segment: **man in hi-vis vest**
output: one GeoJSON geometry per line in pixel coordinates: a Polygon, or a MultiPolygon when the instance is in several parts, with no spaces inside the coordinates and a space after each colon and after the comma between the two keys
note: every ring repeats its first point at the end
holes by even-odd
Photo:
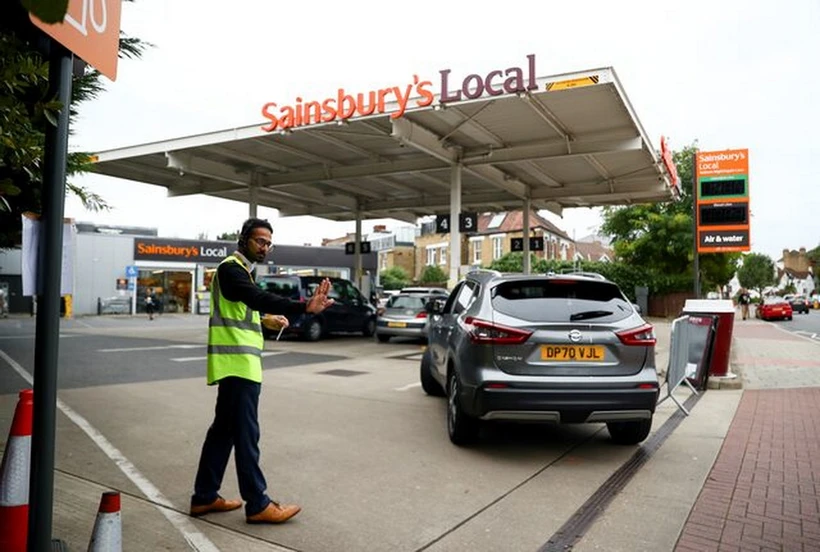
{"type": "Polygon", "coordinates": [[[279,504],[266,495],[266,482],[259,465],[259,429],[257,412],[262,378],[261,354],[265,343],[260,327],[276,330],[288,327],[286,314],[319,313],[335,302],[327,297],[330,287],[329,279],[323,280],[307,304],[294,301],[263,290],[254,283],[256,263],[262,262],[272,248],[272,227],[266,220],[251,218],[244,222],[238,242],[238,250],[221,262],[211,282],[211,310],[208,339],[207,383],[219,385],[214,418],[203,445],[190,506],[190,515],[196,516],[239,509],[243,503],[238,500],[227,500],[218,494],[232,448],[234,452],[240,494],[245,503],[246,522],[251,523],[282,523],[297,514],[301,508],[296,505],[279,504]],[[260,313],[268,313],[260,319],[260,313]]]}

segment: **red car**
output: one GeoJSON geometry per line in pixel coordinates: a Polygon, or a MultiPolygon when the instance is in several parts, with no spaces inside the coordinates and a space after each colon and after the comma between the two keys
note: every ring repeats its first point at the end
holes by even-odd
{"type": "Polygon", "coordinates": [[[790,303],[781,297],[773,296],[765,298],[762,304],[758,305],[755,312],[755,316],[763,320],[778,320],[783,319],[788,320],[792,320],[793,315],[793,311],[790,303]]]}

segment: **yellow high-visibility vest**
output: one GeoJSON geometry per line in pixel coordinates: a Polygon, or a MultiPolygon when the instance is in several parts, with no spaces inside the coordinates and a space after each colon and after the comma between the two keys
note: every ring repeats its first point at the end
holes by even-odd
{"type": "MultiPolygon", "coordinates": [[[[211,292],[207,360],[207,381],[209,386],[226,377],[234,376],[261,383],[262,379],[261,355],[264,345],[259,312],[248,308],[244,303],[226,300],[221,294],[217,270],[211,282],[211,292]]],[[[237,263],[248,271],[244,264],[236,257],[232,255],[224,259],[220,264],[228,262],[237,263]]]]}

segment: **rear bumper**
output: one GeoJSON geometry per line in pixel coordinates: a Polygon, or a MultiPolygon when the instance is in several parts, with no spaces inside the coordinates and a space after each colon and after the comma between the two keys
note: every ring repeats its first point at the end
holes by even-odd
{"type": "Polygon", "coordinates": [[[517,385],[499,389],[483,386],[474,390],[471,400],[464,401],[466,408],[471,415],[486,420],[540,421],[564,423],[604,422],[646,419],[651,418],[655,410],[659,394],[659,388],[642,389],[633,384],[628,387],[529,387],[517,385]]]}
{"type": "Polygon", "coordinates": [[[426,322],[421,323],[401,321],[407,325],[404,327],[392,327],[388,326],[388,322],[381,319],[377,320],[376,333],[382,335],[413,337],[426,337],[428,333],[428,326],[426,322]]]}

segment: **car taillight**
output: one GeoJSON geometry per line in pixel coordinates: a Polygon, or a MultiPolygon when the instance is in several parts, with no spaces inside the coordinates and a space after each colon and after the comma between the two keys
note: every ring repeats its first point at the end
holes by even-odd
{"type": "Polygon", "coordinates": [[[525,342],[532,335],[531,331],[508,327],[472,317],[466,317],[464,321],[470,336],[471,342],[475,344],[493,344],[497,345],[520,344],[525,342]]]}
{"type": "Polygon", "coordinates": [[[414,317],[422,319],[427,318],[427,314],[425,311],[421,311],[414,317]]]}
{"type": "Polygon", "coordinates": [[[649,324],[646,324],[639,327],[618,332],[615,333],[623,344],[633,346],[641,346],[656,345],[656,339],[653,326],[649,324]]]}

